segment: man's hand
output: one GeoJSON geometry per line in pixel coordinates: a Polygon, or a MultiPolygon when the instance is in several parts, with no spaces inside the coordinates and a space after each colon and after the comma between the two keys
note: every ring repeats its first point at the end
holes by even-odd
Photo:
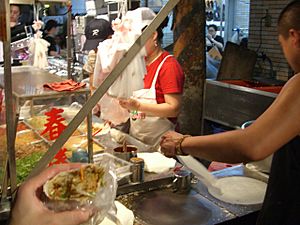
{"type": "Polygon", "coordinates": [[[163,135],[162,138],[160,145],[161,145],[161,150],[164,155],[168,157],[174,157],[176,154],[176,146],[182,138],[184,136],[181,134],[173,131],[169,131],[163,135]]]}
{"type": "Polygon", "coordinates": [[[12,213],[12,217],[10,221],[10,225],[27,225],[31,224],[38,225],[78,225],[86,221],[91,217],[92,213],[90,210],[77,210],[61,212],[56,212],[49,210],[39,198],[42,191],[42,186],[50,179],[60,172],[72,169],[79,168],[81,164],[61,164],[50,167],[35,177],[22,184],[18,192],[17,197],[16,203],[13,208],[12,213]]]}

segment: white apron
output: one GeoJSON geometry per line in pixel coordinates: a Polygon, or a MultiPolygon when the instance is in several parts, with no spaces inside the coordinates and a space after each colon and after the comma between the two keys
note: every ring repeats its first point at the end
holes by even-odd
{"type": "MultiPolygon", "coordinates": [[[[160,138],[166,131],[175,129],[175,125],[168,119],[149,115],[149,114],[145,115],[144,113],[133,111],[130,116],[130,129],[129,134],[138,139],[146,144],[155,146],[160,143],[160,138]]],[[[155,85],[161,68],[167,58],[172,56],[168,54],[162,61],[158,67],[152,82],[150,89],[143,89],[133,92],[133,98],[141,102],[142,103],[146,103],[157,104],[156,98],[156,94],[155,85]]]]}

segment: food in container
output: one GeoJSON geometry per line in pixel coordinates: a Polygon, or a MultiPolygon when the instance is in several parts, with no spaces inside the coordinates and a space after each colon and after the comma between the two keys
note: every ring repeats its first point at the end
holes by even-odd
{"type": "Polygon", "coordinates": [[[35,116],[31,118],[30,118],[24,121],[30,125],[31,129],[32,128],[36,130],[43,130],[45,127],[46,122],[47,124],[47,116],[35,116]]]}
{"type": "MultiPolygon", "coordinates": [[[[16,137],[15,146],[16,158],[18,159],[23,158],[35,152],[46,152],[49,146],[40,139],[39,138],[35,133],[30,130],[24,130],[22,131],[17,133],[16,137]]],[[[6,150],[6,135],[2,135],[1,137],[0,135],[0,149],[2,149],[6,150]]]]}
{"type": "MultiPolygon", "coordinates": [[[[110,127],[108,123],[101,123],[95,122],[93,123],[92,124],[92,132],[93,136],[96,136],[103,135],[109,132],[110,128],[110,127]]],[[[82,133],[86,134],[87,132],[87,125],[85,121],[83,124],[78,127],[78,128],[82,133]]]]}
{"type": "MultiPolygon", "coordinates": [[[[72,153],[72,151],[76,151],[79,147],[80,148],[88,150],[88,146],[87,137],[85,136],[71,136],[67,142],[65,143],[64,148],[68,149],[67,150],[67,154],[66,152],[67,157],[71,157],[72,153]]],[[[93,151],[94,155],[96,153],[102,152],[104,151],[104,147],[99,144],[93,143],[93,151]]]]}
{"type": "Polygon", "coordinates": [[[17,133],[19,131],[30,129],[22,122],[19,122],[21,123],[18,123],[17,129],[17,133]]]}
{"type": "Polygon", "coordinates": [[[17,178],[17,182],[18,184],[24,181],[25,179],[33,169],[38,162],[42,157],[44,154],[44,152],[41,152],[38,151],[27,154],[23,157],[22,155],[22,158],[17,158],[16,162],[17,178]]]}
{"type": "Polygon", "coordinates": [[[60,173],[50,180],[46,182],[43,188],[46,195],[50,200],[74,200],[79,202],[88,200],[94,198],[99,189],[105,185],[103,178],[104,174],[104,170],[101,166],[93,165],[87,165],[75,170],[68,171],[60,173]]]}
{"type": "Polygon", "coordinates": [[[42,141],[40,142],[32,144],[30,143],[24,145],[17,142],[16,145],[15,149],[16,155],[16,159],[20,159],[37,152],[40,153],[44,153],[48,150],[49,146],[49,145],[42,141]]]}
{"type": "MultiPolygon", "coordinates": [[[[46,133],[42,135],[47,141],[51,141],[50,138],[50,134],[48,133],[46,133]]],[[[76,129],[72,135],[73,136],[77,136],[81,135],[80,131],[77,130],[76,129]]],[[[43,131],[39,132],[42,133],[42,132],[43,131]]],[[[54,141],[56,140],[51,140],[54,141]]]]}

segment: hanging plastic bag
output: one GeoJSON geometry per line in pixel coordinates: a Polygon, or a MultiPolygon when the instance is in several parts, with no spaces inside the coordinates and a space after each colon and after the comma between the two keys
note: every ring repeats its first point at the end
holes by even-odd
{"type": "MultiPolygon", "coordinates": [[[[112,26],[115,32],[111,38],[99,43],[94,73],[93,84],[94,87],[99,87],[119,62],[124,55],[142,33],[142,29],[146,26],[149,25],[155,16],[155,14],[150,8],[139,8],[122,14],[122,20],[118,19],[113,21],[112,26]]],[[[106,96],[105,96],[99,101],[102,119],[110,121],[116,125],[127,121],[129,117],[129,113],[119,105],[117,98],[128,98],[132,96],[133,92],[143,88],[143,78],[146,73],[146,69],[144,57],[147,55],[144,47],[135,57],[109,89],[106,96]]]]}
{"type": "Polygon", "coordinates": [[[42,28],[43,22],[38,20],[39,21],[34,21],[34,23],[32,26],[36,33],[32,39],[30,40],[29,49],[29,50],[31,57],[32,64],[33,66],[41,69],[45,69],[48,65],[47,56],[48,46],[50,46],[50,44],[45,40],[41,38],[42,36],[42,32],[39,30],[42,28]]]}
{"type": "MultiPolygon", "coordinates": [[[[156,14],[149,8],[139,8],[132,11],[128,11],[126,15],[122,15],[122,20],[116,19],[111,23],[114,31],[112,38],[104,41],[99,44],[94,75],[94,85],[101,84],[103,81],[114,68],[132,45],[141,34],[144,27],[150,24],[156,14]]],[[[143,88],[143,79],[146,72],[145,60],[146,52],[143,47],[135,57],[109,89],[108,94],[113,97],[118,98],[129,98],[132,94],[135,91],[143,88]]]]}

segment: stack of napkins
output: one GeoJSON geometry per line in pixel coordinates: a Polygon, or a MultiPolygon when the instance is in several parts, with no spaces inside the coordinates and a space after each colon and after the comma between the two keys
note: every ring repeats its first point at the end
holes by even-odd
{"type": "Polygon", "coordinates": [[[116,217],[119,222],[119,223],[114,222],[107,217],[105,218],[104,219],[99,225],[133,225],[134,221],[134,216],[133,212],[124,206],[124,205],[117,201],[115,201],[115,205],[117,209],[117,213],[116,217]]]}
{"type": "Polygon", "coordinates": [[[164,155],[158,152],[154,152],[152,153],[137,153],[137,156],[140,158],[144,159],[145,165],[144,170],[148,172],[161,173],[166,172],[170,169],[175,167],[176,163],[176,159],[175,161],[174,159],[165,157],[164,155]]]}

